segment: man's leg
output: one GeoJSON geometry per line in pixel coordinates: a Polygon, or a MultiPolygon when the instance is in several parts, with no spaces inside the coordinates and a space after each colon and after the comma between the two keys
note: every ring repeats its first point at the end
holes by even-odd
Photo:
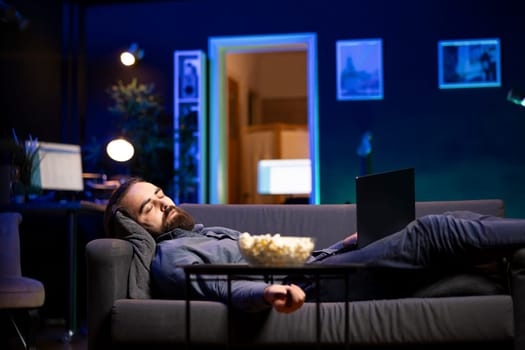
{"type": "Polygon", "coordinates": [[[331,264],[358,263],[383,266],[410,268],[435,267],[452,264],[476,264],[505,255],[519,247],[525,246],[525,219],[510,219],[485,216],[469,212],[454,212],[441,215],[430,215],[417,219],[402,230],[370,244],[362,249],[347,251],[327,257],[314,263],[331,264]]]}
{"type": "MultiPolygon", "coordinates": [[[[409,294],[429,282],[441,278],[446,271],[460,272],[463,267],[471,267],[475,265],[500,258],[520,247],[525,245],[525,219],[504,219],[467,212],[454,212],[443,215],[431,215],[423,217],[410,224],[404,229],[358,250],[346,251],[312,262],[323,264],[344,264],[351,263],[403,268],[401,269],[360,269],[349,273],[349,300],[357,300],[379,298],[391,298],[409,294]]],[[[344,287],[338,280],[321,282],[321,298],[331,300],[342,300],[344,287]]],[[[312,298],[313,287],[311,281],[303,285],[312,298]]]]}

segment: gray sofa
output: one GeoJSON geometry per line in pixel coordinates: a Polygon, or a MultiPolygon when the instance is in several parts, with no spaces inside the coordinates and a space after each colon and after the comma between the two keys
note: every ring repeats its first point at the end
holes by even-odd
{"type": "MultiPolygon", "coordinates": [[[[519,295],[525,298],[525,249],[517,251],[508,261],[508,285],[491,287],[492,281],[458,272],[458,276],[449,276],[427,288],[426,292],[395,299],[357,301],[349,303],[349,326],[345,330],[344,314],[345,302],[323,302],[320,306],[321,333],[318,339],[316,329],[316,303],[307,303],[297,312],[286,315],[272,311],[257,313],[228,312],[226,305],[217,302],[191,301],[191,333],[192,347],[216,348],[226,344],[228,337],[228,320],[230,315],[230,336],[237,342],[255,347],[287,347],[298,344],[302,347],[336,348],[345,346],[346,339],[352,348],[383,348],[440,347],[459,345],[463,348],[525,349],[525,308],[519,295]],[[461,278],[466,290],[458,290],[457,278],[461,278]]],[[[182,300],[132,299],[127,298],[128,276],[133,249],[126,240],[103,238],[89,242],[86,248],[87,270],[88,341],[89,349],[122,348],[178,348],[186,344],[186,302],[182,300]]],[[[191,213],[197,221],[208,226],[226,226],[254,234],[266,232],[314,236],[318,247],[325,247],[355,231],[355,206],[351,204],[339,205],[224,205],[185,204],[181,206],[191,213]]],[[[504,216],[504,201],[496,200],[416,202],[416,216],[455,210],[469,210],[484,214],[504,216]]]]}

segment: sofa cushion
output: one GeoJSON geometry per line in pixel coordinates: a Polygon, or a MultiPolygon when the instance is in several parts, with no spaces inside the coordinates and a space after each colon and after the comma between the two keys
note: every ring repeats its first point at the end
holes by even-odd
{"type": "Polygon", "coordinates": [[[27,277],[16,277],[0,277],[0,309],[29,308],[35,308],[40,307],[44,304],[45,296],[45,290],[44,285],[40,281],[27,277]]]}
{"type": "Polygon", "coordinates": [[[494,277],[478,274],[469,274],[465,273],[442,278],[418,290],[414,294],[415,297],[437,297],[460,296],[483,295],[490,295],[507,294],[509,293],[508,289],[501,279],[494,277]]]}
{"type": "MultiPolygon", "coordinates": [[[[511,341],[513,334],[513,318],[512,299],[509,295],[487,296],[436,298],[413,298],[349,302],[349,330],[345,333],[345,303],[324,303],[320,304],[321,338],[323,344],[343,344],[347,332],[352,345],[436,343],[444,342],[511,341]]],[[[172,300],[117,300],[112,310],[111,327],[113,340],[118,344],[182,344],[186,338],[185,314],[187,302],[172,300]]],[[[232,336],[236,341],[259,344],[296,344],[316,342],[316,303],[306,303],[302,308],[291,314],[281,314],[274,311],[251,313],[234,313],[232,319],[232,336]]],[[[197,343],[224,343],[227,339],[227,307],[219,302],[193,301],[191,305],[191,341],[197,343]]]]}

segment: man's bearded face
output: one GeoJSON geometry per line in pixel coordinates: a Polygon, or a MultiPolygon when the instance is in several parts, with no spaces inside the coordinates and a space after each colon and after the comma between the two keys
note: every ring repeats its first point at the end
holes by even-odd
{"type": "Polygon", "coordinates": [[[164,214],[163,221],[164,231],[167,232],[177,228],[180,228],[186,230],[192,230],[195,224],[194,220],[189,213],[182,209],[178,207],[174,206],[170,206],[165,209],[164,214]]]}

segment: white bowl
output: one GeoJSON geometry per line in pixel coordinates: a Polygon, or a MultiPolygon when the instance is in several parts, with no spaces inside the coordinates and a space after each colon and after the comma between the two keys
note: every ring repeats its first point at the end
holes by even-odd
{"type": "Polygon", "coordinates": [[[251,235],[245,231],[239,237],[238,243],[241,253],[250,265],[268,267],[293,266],[302,266],[306,261],[314,248],[314,239],[310,237],[284,236],[277,234],[251,235]]]}

